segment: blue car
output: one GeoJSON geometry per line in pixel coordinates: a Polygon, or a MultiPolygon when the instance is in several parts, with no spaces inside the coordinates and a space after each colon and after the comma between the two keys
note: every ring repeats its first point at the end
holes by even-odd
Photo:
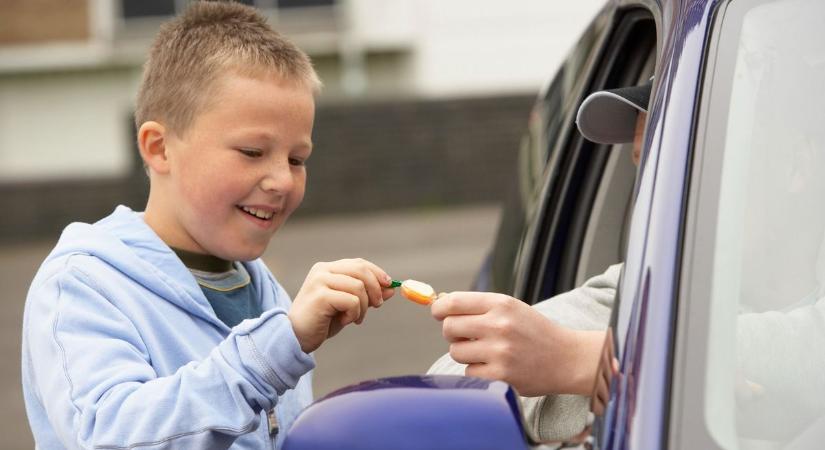
{"type": "MultiPolygon", "coordinates": [[[[495,243],[476,281],[476,289],[507,293],[532,304],[573,289],[614,263],[624,263],[610,326],[621,370],[612,380],[607,411],[595,420],[587,446],[605,449],[776,449],[825,448],[825,149],[825,2],[820,0],[611,0],[592,22],[553,79],[538,96],[520,152],[519,165],[495,243]],[[643,83],[654,78],[640,167],[633,166],[627,146],[595,144],[580,136],[574,122],[579,103],[593,91],[643,83]]],[[[505,383],[464,377],[413,376],[369,381],[334,392],[304,411],[286,437],[286,449],[527,449],[539,444],[522,420],[517,394],[505,383]]]]}

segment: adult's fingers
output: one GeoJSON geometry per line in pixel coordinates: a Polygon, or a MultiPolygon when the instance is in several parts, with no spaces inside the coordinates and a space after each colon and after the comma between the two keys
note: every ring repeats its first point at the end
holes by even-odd
{"type": "Polygon", "coordinates": [[[458,291],[449,293],[438,298],[431,306],[431,314],[438,320],[442,320],[446,317],[454,315],[474,315],[483,314],[487,312],[496,304],[504,301],[505,296],[499,294],[484,292],[462,292],[458,291]]]}
{"type": "Polygon", "coordinates": [[[480,341],[467,340],[467,341],[454,342],[450,345],[449,352],[451,358],[457,362],[470,365],[481,364],[485,363],[488,351],[480,341]]]}
{"type": "Polygon", "coordinates": [[[591,409],[594,414],[599,416],[603,414],[609,398],[609,383],[603,375],[598,374],[591,400],[591,409]]]}
{"type": "Polygon", "coordinates": [[[606,408],[609,398],[609,391],[612,378],[618,371],[618,360],[613,356],[612,337],[609,333],[606,338],[605,343],[600,355],[600,360],[591,401],[591,409],[595,415],[602,415],[606,408]]]}
{"type": "Polygon", "coordinates": [[[449,342],[455,342],[472,339],[476,339],[481,337],[486,326],[484,319],[487,316],[475,315],[455,315],[445,317],[442,323],[442,336],[449,342]]]}
{"type": "Polygon", "coordinates": [[[468,363],[465,371],[465,375],[475,377],[491,380],[499,380],[509,382],[509,381],[503,378],[503,373],[496,371],[493,365],[481,362],[479,363],[468,363]]]}

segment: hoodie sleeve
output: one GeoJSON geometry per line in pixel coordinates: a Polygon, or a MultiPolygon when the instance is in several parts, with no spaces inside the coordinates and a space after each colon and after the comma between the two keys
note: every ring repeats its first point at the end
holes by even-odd
{"type": "Polygon", "coordinates": [[[188,363],[169,376],[159,377],[153,366],[144,339],[132,322],[109,299],[107,294],[86,273],[75,267],[70,267],[51,278],[30,294],[25,330],[33,372],[33,382],[38,400],[44,407],[55,433],[67,448],[123,449],[146,448],[228,448],[238,436],[255,430],[260,423],[260,411],[272,408],[280,394],[296,385],[300,377],[314,366],[311,357],[300,350],[285,310],[276,308],[266,312],[261,318],[242,323],[203,360],[188,363]]]}

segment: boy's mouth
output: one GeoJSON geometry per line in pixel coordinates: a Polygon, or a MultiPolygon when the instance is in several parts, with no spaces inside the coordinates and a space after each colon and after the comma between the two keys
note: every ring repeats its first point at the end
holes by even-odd
{"type": "Polygon", "coordinates": [[[258,219],[267,221],[271,220],[275,213],[274,211],[255,208],[244,206],[239,206],[238,208],[248,214],[258,219]]]}

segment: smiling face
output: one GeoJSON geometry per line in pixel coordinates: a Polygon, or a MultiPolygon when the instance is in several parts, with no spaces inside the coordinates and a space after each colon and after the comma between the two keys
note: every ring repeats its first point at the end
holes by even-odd
{"type": "Polygon", "coordinates": [[[233,261],[255,259],[263,253],[273,235],[299,205],[304,197],[306,177],[305,163],[312,150],[311,138],[314,116],[314,100],[312,90],[272,75],[257,77],[239,75],[230,72],[217,82],[212,96],[190,127],[180,135],[161,129],[163,160],[148,161],[143,126],[139,135],[142,153],[150,169],[151,189],[144,219],[168,245],[233,261]]]}

